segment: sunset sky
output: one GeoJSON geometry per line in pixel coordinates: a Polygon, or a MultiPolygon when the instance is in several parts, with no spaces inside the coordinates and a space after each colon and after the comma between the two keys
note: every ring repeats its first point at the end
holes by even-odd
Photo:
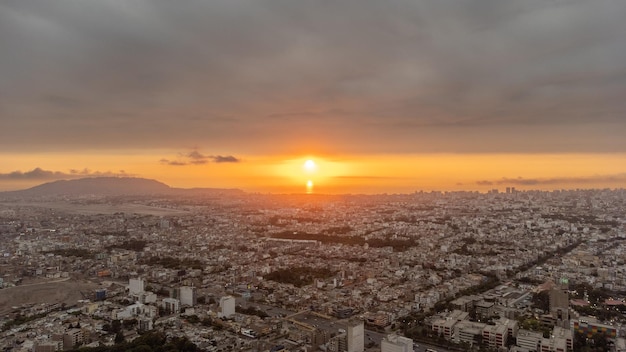
{"type": "Polygon", "coordinates": [[[255,192],[305,192],[308,180],[316,193],[386,193],[438,190],[538,189],[626,187],[626,0],[413,0],[296,1],[292,0],[114,0],[7,0],[0,2],[0,190],[19,189],[54,180],[103,175],[136,176],[156,179],[176,187],[229,187],[255,192]],[[304,168],[306,160],[313,160],[314,167],[304,168]]]}

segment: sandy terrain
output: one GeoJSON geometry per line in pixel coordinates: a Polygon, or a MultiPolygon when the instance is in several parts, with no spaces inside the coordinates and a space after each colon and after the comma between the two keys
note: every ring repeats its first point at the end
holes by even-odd
{"type": "Polygon", "coordinates": [[[59,303],[65,303],[68,305],[74,305],[78,300],[83,299],[81,291],[92,298],[94,294],[94,290],[102,286],[98,283],[84,280],[66,279],[63,279],[52,282],[28,284],[7,288],[0,290],[0,315],[4,315],[10,312],[13,306],[18,306],[22,304],[59,303]]]}
{"type": "Polygon", "coordinates": [[[112,214],[120,212],[125,213],[160,216],[181,215],[188,214],[185,210],[162,208],[138,204],[78,204],[61,201],[51,201],[49,202],[24,202],[0,203],[1,204],[10,207],[21,206],[47,208],[69,213],[75,213],[85,215],[108,214],[112,214]]]}

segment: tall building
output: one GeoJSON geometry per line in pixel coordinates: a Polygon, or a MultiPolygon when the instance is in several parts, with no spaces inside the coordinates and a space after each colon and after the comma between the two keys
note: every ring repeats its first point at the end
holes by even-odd
{"type": "Polygon", "coordinates": [[[136,295],[140,294],[144,292],[144,281],[142,278],[138,278],[134,279],[130,278],[132,279],[129,279],[129,294],[132,295],[136,295]]]}
{"type": "Polygon", "coordinates": [[[413,352],[413,341],[412,339],[396,335],[397,334],[390,334],[385,337],[381,342],[381,352],[413,352]]]}
{"type": "Polygon", "coordinates": [[[569,328],[569,304],[568,281],[566,278],[561,278],[558,285],[551,290],[549,294],[549,303],[550,313],[555,320],[556,318],[556,325],[565,328],[569,328]]]}
{"type": "Polygon", "coordinates": [[[363,321],[352,321],[348,323],[346,341],[347,339],[347,352],[364,352],[364,344],[365,338],[364,329],[364,325],[363,321]]]}
{"type": "Polygon", "coordinates": [[[179,290],[180,291],[179,298],[180,296],[180,301],[182,306],[187,306],[191,307],[195,306],[196,302],[196,292],[195,287],[186,286],[182,286],[179,290]]]}
{"type": "Polygon", "coordinates": [[[220,309],[221,307],[220,315],[221,317],[228,318],[232,317],[235,313],[235,298],[232,296],[225,296],[220,298],[220,309]]]}
{"type": "Polygon", "coordinates": [[[331,338],[327,344],[327,351],[332,352],[343,352],[347,351],[346,340],[346,333],[341,333],[331,338]]]}

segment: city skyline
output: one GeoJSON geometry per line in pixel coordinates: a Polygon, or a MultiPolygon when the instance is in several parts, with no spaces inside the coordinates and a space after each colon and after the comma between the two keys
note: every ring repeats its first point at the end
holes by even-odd
{"type": "Polygon", "coordinates": [[[626,104],[624,100],[626,49],[625,26],[626,4],[614,1],[528,1],[521,3],[477,0],[459,4],[441,1],[308,3],[239,1],[195,2],[136,2],[11,1],[0,4],[0,40],[6,50],[0,62],[0,191],[25,188],[53,180],[91,176],[132,176],[156,179],[175,187],[239,188],[250,192],[305,193],[309,183],[314,193],[405,193],[422,190],[480,190],[510,187],[521,189],[620,188],[626,184],[626,104]],[[316,169],[303,168],[307,160],[315,161],[316,169]]]}

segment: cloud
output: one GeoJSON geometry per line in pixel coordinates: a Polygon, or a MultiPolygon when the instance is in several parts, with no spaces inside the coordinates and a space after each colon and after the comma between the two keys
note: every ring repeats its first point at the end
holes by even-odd
{"type": "Polygon", "coordinates": [[[205,164],[208,162],[209,156],[206,156],[200,153],[196,150],[193,150],[193,151],[186,154],[186,157],[190,159],[189,163],[197,165],[205,164]]]}
{"type": "Polygon", "coordinates": [[[194,149],[193,151],[185,153],[178,153],[178,159],[172,160],[164,158],[160,159],[160,163],[162,164],[174,166],[197,165],[201,165],[206,164],[210,162],[217,163],[237,163],[241,161],[240,159],[235,157],[231,155],[224,156],[220,155],[205,155],[194,149]]]}
{"type": "Polygon", "coordinates": [[[485,180],[476,182],[477,185],[504,185],[531,186],[554,185],[573,185],[577,184],[581,185],[608,184],[622,185],[626,183],[626,173],[620,173],[622,174],[606,175],[597,175],[585,177],[565,177],[543,178],[522,178],[524,177],[511,178],[503,177],[502,179],[490,181],[485,180]]]}
{"type": "Polygon", "coordinates": [[[181,145],[198,145],[208,150],[235,149],[250,153],[277,152],[312,144],[338,152],[599,152],[626,151],[626,102],[622,97],[626,82],[626,20],[626,2],[617,0],[576,1],[428,0],[354,0],[325,2],[280,0],[148,1],[23,1],[0,1],[0,40],[3,54],[0,63],[0,107],[3,117],[0,144],[3,151],[131,148],[175,148],[181,145]]]}
{"type": "Polygon", "coordinates": [[[230,155],[226,156],[217,155],[215,156],[211,156],[210,158],[216,163],[236,163],[240,162],[240,159],[230,155]]]}
{"type": "Polygon", "coordinates": [[[185,162],[180,161],[176,160],[171,160],[163,158],[158,161],[162,164],[173,166],[184,166],[188,164],[185,162]]]}
{"type": "Polygon", "coordinates": [[[112,172],[108,171],[104,172],[98,171],[92,171],[86,168],[82,170],[71,169],[68,173],[57,171],[44,170],[44,169],[38,167],[29,171],[15,171],[7,173],[0,173],[0,180],[53,180],[66,179],[90,177],[128,177],[134,175],[126,173],[123,169],[117,172],[112,172]]]}

